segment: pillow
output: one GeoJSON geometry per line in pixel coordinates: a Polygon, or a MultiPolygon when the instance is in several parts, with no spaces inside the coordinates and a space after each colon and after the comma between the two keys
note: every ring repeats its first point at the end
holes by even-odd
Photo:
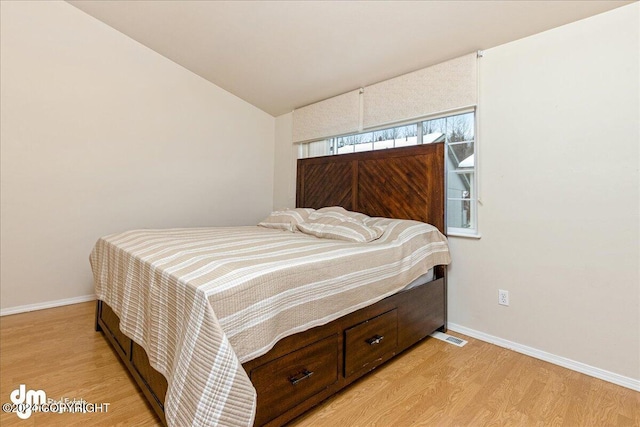
{"type": "Polygon", "coordinates": [[[364,214],[357,212],[350,211],[342,207],[338,206],[332,206],[319,209],[312,214],[316,215],[329,214],[330,217],[332,213],[337,218],[345,219],[345,217],[358,221],[364,224],[370,217],[364,214]]]}
{"type": "Polygon", "coordinates": [[[341,240],[358,243],[366,243],[377,239],[384,233],[384,228],[379,226],[369,227],[365,225],[363,220],[368,218],[366,215],[354,212],[347,211],[342,208],[336,207],[324,208],[311,213],[305,222],[302,222],[297,225],[299,231],[318,237],[341,240]]]}
{"type": "Polygon", "coordinates": [[[310,208],[297,208],[293,209],[285,209],[272,212],[272,213],[257,225],[267,228],[286,230],[292,232],[296,232],[298,224],[305,221],[308,217],[315,210],[310,208]]]}

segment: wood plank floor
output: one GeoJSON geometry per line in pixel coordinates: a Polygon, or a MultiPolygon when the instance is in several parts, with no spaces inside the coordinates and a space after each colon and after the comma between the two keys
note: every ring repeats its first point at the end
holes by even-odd
{"type": "MultiPolygon", "coordinates": [[[[463,336],[470,342],[462,348],[429,338],[290,424],[295,427],[408,426],[640,426],[640,393],[463,336]]],[[[1,426],[157,426],[159,422],[114,352],[101,334],[94,331],[94,302],[8,316],[0,318],[0,402],[7,403],[12,390],[25,383],[27,389],[41,389],[52,399],[83,399],[90,403],[109,403],[108,413],[54,414],[34,413],[28,420],[21,420],[14,414],[3,412],[0,416],[1,426]]]]}

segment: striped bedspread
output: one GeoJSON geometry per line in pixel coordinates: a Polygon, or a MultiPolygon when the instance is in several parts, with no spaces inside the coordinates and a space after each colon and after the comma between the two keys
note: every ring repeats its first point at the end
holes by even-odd
{"type": "Polygon", "coordinates": [[[152,365],[169,380],[164,412],[169,426],[248,426],[253,424],[256,401],[255,391],[241,364],[268,352],[280,338],[325,323],[378,301],[398,291],[434,266],[450,263],[446,239],[434,227],[420,222],[373,218],[368,225],[380,225],[386,228],[381,238],[369,243],[354,243],[259,227],[204,228],[130,231],[100,238],[90,256],[97,297],[111,306],[120,319],[122,332],[145,348],[152,365]]]}

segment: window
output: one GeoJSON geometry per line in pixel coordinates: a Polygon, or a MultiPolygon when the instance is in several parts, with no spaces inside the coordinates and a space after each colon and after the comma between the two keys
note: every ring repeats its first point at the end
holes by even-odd
{"type": "Polygon", "coordinates": [[[449,234],[477,235],[476,216],[477,205],[476,186],[475,147],[475,118],[473,112],[461,114],[422,122],[424,138],[424,142],[431,142],[430,140],[441,135],[445,136],[447,159],[446,163],[447,177],[447,226],[449,234]]]}
{"type": "Polygon", "coordinates": [[[420,121],[412,124],[371,131],[357,134],[337,136],[325,140],[301,144],[299,154],[301,158],[385,149],[428,143],[446,142],[447,196],[447,230],[449,235],[477,236],[477,186],[475,154],[476,149],[475,138],[475,112],[471,111],[459,114],[420,121]]]}

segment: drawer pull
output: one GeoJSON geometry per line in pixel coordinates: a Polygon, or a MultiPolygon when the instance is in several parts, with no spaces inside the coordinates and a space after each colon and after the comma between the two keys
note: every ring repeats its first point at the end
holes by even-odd
{"type": "Polygon", "coordinates": [[[315,372],[304,369],[299,373],[293,376],[289,377],[289,381],[290,381],[292,385],[295,385],[301,381],[308,378],[313,375],[313,373],[315,372]]]}
{"type": "Polygon", "coordinates": [[[374,345],[378,344],[383,340],[384,336],[376,335],[371,338],[367,339],[366,342],[370,345],[374,345]]]}

